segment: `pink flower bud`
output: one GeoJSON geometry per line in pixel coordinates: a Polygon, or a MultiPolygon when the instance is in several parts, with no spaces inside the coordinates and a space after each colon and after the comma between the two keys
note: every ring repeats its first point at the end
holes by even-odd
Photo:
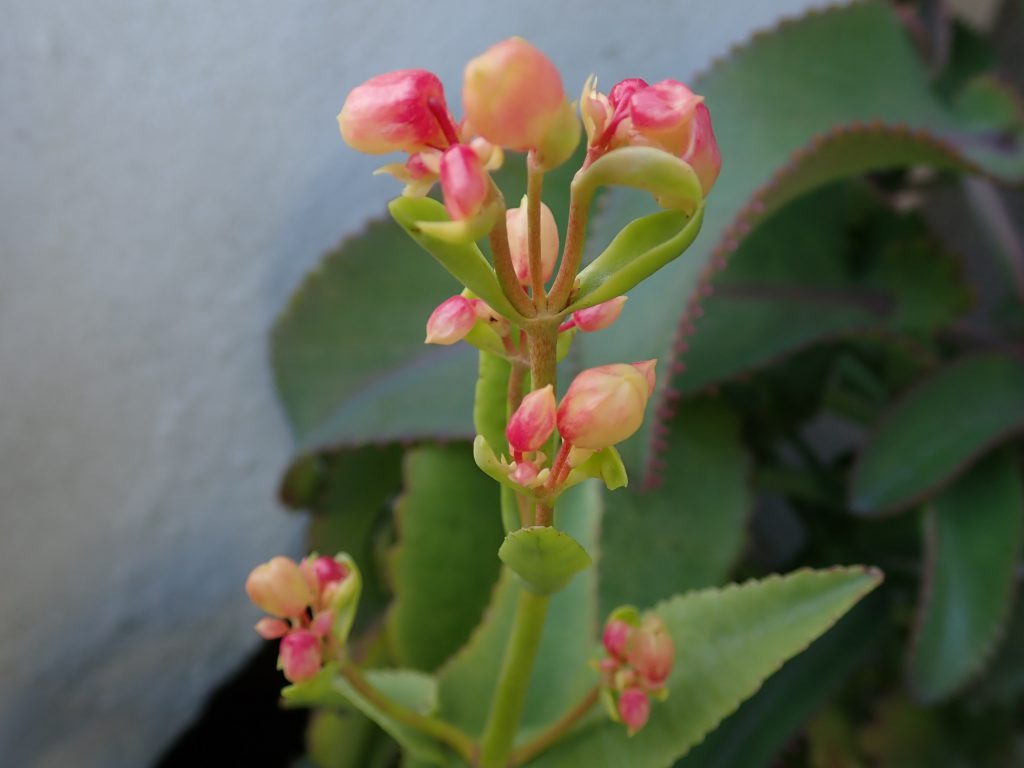
{"type": "Polygon", "coordinates": [[[344,563],[340,563],[333,558],[325,556],[320,556],[315,559],[312,564],[313,570],[316,576],[318,585],[322,589],[331,584],[342,580],[348,576],[349,572],[348,568],[344,563]]]}
{"type": "Polygon", "coordinates": [[[449,345],[454,344],[464,338],[474,326],[477,320],[477,313],[472,301],[460,295],[455,295],[441,303],[432,313],[427,321],[425,343],[443,345],[449,345]]]}
{"type": "Polygon", "coordinates": [[[440,163],[440,177],[445,206],[452,219],[458,221],[473,217],[480,211],[489,193],[489,178],[479,158],[471,148],[465,145],[456,145],[445,151],[440,163]]]}
{"type": "Polygon", "coordinates": [[[645,618],[641,626],[634,631],[629,640],[627,650],[627,660],[648,687],[659,688],[665,684],[673,667],[675,650],[673,641],[662,621],[656,615],[652,614],[645,618]]]}
{"type": "Polygon", "coordinates": [[[510,480],[518,484],[529,488],[539,474],[539,468],[537,464],[526,459],[521,459],[515,463],[515,468],[509,475],[510,480]]]}
{"type": "Polygon", "coordinates": [[[463,101],[466,118],[473,131],[495,144],[508,148],[525,151],[540,146],[562,110],[565,97],[560,75],[554,65],[544,54],[521,38],[513,37],[498,43],[468,63],[464,73],[463,101]]]}
{"type": "Polygon", "coordinates": [[[656,370],[657,359],[648,360],[631,364],[643,374],[647,383],[648,391],[648,396],[652,395],[656,384],[656,370]]]}
{"type": "Polygon", "coordinates": [[[709,111],[704,104],[699,104],[695,110],[690,131],[690,138],[688,146],[682,155],[682,159],[692,167],[699,179],[705,196],[709,193],[718,177],[721,166],[721,157],[713,131],[709,111]]]}
{"type": "MultiPolygon", "coordinates": [[[[529,245],[527,200],[524,195],[520,207],[506,210],[506,220],[511,256],[517,279],[524,286],[532,285],[529,262],[529,245]]],[[[540,246],[543,281],[546,283],[553,273],[559,250],[559,234],[552,212],[546,204],[540,203],[540,246]]]]}
{"type": "Polygon", "coordinates": [[[648,378],[643,371],[630,364],[612,364],[585,370],[573,380],[557,411],[557,426],[562,437],[574,446],[588,449],[601,450],[628,438],[641,426],[649,394],[648,378]]]}
{"type": "Polygon", "coordinates": [[[649,696],[639,688],[629,688],[620,694],[618,702],[618,713],[623,723],[627,726],[628,734],[632,736],[646,725],[649,718],[651,706],[649,696]]]}
{"type": "Polygon", "coordinates": [[[627,104],[631,96],[638,91],[649,87],[647,82],[640,78],[627,78],[614,85],[608,95],[608,100],[613,109],[617,108],[621,104],[627,104]]]}
{"type": "Polygon", "coordinates": [[[650,87],[637,89],[630,97],[630,118],[633,131],[640,136],[680,157],[689,145],[691,123],[697,106],[702,102],[702,97],[695,94],[685,85],[673,80],[664,80],[650,87]]]}
{"type": "Polygon", "coordinates": [[[279,664],[288,680],[294,683],[302,682],[315,676],[320,670],[322,662],[320,640],[311,631],[300,629],[292,631],[281,640],[279,652],[279,664]]]}
{"type": "Polygon", "coordinates": [[[270,640],[281,638],[289,631],[290,626],[287,622],[276,618],[264,617],[257,622],[255,626],[255,630],[263,639],[270,640]]]}
{"type": "Polygon", "coordinates": [[[245,586],[247,594],[252,602],[267,613],[280,617],[294,617],[303,613],[312,600],[312,594],[301,568],[290,558],[279,556],[255,568],[248,577],[245,586]]]}
{"type": "Polygon", "coordinates": [[[605,650],[611,656],[620,660],[625,660],[627,644],[633,629],[628,623],[620,620],[611,620],[605,626],[602,639],[605,650]]]}
{"type": "Polygon", "coordinates": [[[609,327],[617,320],[628,297],[620,296],[589,308],[579,310],[573,313],[572,324],[582,332],[595,332],[609,327]]]}
{"type": "Polygon", "coordinates": [[[556,421],[556,404],[553,387],[549,384],[545,387],[527,394],[515,412],[509,420],[506,432],[510,447],[517,453],[531,452],[541,449],[554,430],[556,421]]]}
{"type": "Polygon", "coordinates": [[[316,637],[321,638],[325,637],[329,633],[334,620],[334,613],[330,610],[323,610],[317,613],[310,625],[310,630],[316,637]]]}
{"type": "Polygon", "coordinates": [[[442,84],[436,76],[423,70],[401,70],[376,76],[352,90],[349,94],[338,117],[339,128],[345,141],[356,150],[371,154],[383,154],[395,151],[414,152],[430,148],[444,148],[455,141],[455,129],[445,103],[442,84]]]}

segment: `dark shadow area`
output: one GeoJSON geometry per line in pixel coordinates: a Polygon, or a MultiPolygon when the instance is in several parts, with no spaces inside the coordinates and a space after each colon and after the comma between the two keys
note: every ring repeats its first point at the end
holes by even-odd
{"type": "Polygon", "coordinates": [[[194,768],[201,765],[209,765],[214,758],[230,755],[229,765],[246,765],[270,768],[290,766],[303,753],[303,738],[308,716],[307,710],[286,710],[281,707],[279,692],[286,681],[276,667],[277,643],[267,642],[211,694],[195,722],[187,728],[156,763],[156,768],[194,768]]]}

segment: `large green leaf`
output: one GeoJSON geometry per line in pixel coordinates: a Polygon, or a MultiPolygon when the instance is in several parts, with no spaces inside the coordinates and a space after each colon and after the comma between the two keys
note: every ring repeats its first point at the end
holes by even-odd
{"type": "MultiPolygon", "coordinates": [[[[1024,174],[1024,151],[1020,121],[1013,111],[987,110],[975,116],[944,101],[930,86],[928,73],[888,3],[861,2],[817,13],[764,34],[719,63],[692,84],[710,108],[724,164],[721,175],[707,202],[702,234],[687,254],[635,290],[622,320],[592,340],[580,340],[585,365],[658,357],[663,361],[656,409],[668,388],[671,363],[679,356],[700,312],[702,288],[740,242],[746,231],[801,194],[835,179],[879,169],[926,163],[940,167],[982,171],[1001,178],[1018,179],[1024,174]]],[[[598,248],[648,206],[618,205],[621,195],[611,192],[605,202],[606,214],[594,222],[592,242],[598,248]]],[[[642,458],[652,433],[648,426],[623,451],[630,465],[642,458]]]]}
{"type": "Polygon", "coordinates": [[[900,215],[881,205],[861,184],[849,182],[832,185],[789,204],[746,239],[715,281],[715,293],[704,301],[700,330],[691,339],[686,356],[686,368],[674,381],[680,392],[690,393],[770,363],[787,354],[852,333],[879,332],[907,334],[929,333],[949,322],[969,306],[970,295],[961,278],[958,264],[931,238],[920,215],[900,215]]]}
{"type": "Polygon", "coordinates": [[[460,647],[480,620],[499,574],[497,553],[502,537],[498,487],[476,467],[467,445],[446,447],[424,446],[407,453],[405,465],[405,492],[395,508],[400,541],[393,558],[393,574],[396,596],[387,626],[398,665],[432,671],[460,647]]]}
{"type": "Polygon", "coordinates": [[[606,494],[606,511],[602,528],[601,602],[603,615],[622,603],[651,604],[678,592],[721,584],[742,548],[753,499],[748,480],[750,461],[743,445],[739,417],[724,401],[705,398],[685,402],[672,422],[662,457],[666,465],[662,484],[656,491],[636,492],[632,488],[606,494]]]}
{"type": "MultiPolygon", "coordinates": [[[[449,766],[449,753],[431,737],[390,717],[361,695],[345,678],[338,674],[335,665],[329,664],[313,679],[286,687],[281,693],[286,706],[301,707],[324,707],[344,711],[354,706],[384,729],[410,753],[437,766],[449,766]]],[[[437,708],[438,697],[436,681],[430,676],[410,670],[382,669],[365,672],[366,680],[384,696],[422,714],[433,714],[437,708]]]]}
{"type": "Polygon", "coordinates": [[[798,571],[790,575],[679,596],[655,607],[675,641],[677,652],[674,668],[668,682],[669,699],[654,706],[647,726],[631,738],[624,727],[609,721],[602,713],[595,714],[565,739],[530,764],[536,768],[605,767],[658,768],[671,765],[761,687],[766,678],[778,670],[785,661],[804,649],[880,582],[880,573],[856,567],[817,571],[798,571]]]}
{"type": "Polygon", "coordinates": [[[781,670],[768,679],[762,688],[677,764],[677,768],[768,768],[775,763],[779,752],[820,709],[875,647],[886,626],[885,616],[874,596],[856,607],[807,649],[786,663],[781,670]]]}
{"type": "Polygon", "coordinates": [[[951,695],[968,682],[991,656],[1009,615],[1024,524],[1024,499],[1019,466],[1012,453],[1003,450],[985,458],[935,499],[925,518],[926,572],[909,670],[911,686],[920,699],[931,702],[951,695]]]}
{"type": "Polygon", "coordinates": [[[883,416],[874,433],[865,443],[852,470],[850,489],[851,508],[859,514],[871,516],[905,509],[917,503],[959,475],[981,454],[1010,435],[1024,429],[1024,360],[1009,354],[989,353],[964,358],[946,366],[909,393],[883,416]]]}
{"type": "Polygon", "coordinates": [[[394,762],[397,745],[386,736],[376,724],[356,709],[339,710],[321,709],[312,714],[306,735],[308,760],[318,768],[386,768],[394,762]]]}
{"type": "MultiPolygon", "coordinates": [[[[520,742],[566,711],[581,698],[596,681],[596,674],[588,665],[598,631],[595,567],[590,567],[575,576],[569,585],[551,598],[548,616],[531,679],[519,735],[520,742]]],[[[475,737],[482,734],[521,588],[510,571],[505,570],[483,622],[475,631],[467,644],[438,673],[442,716],[475,737]]],[[[593,480],[568,491],[559,501],[557,525],[582,545],[596,562],[598,533],[601,517],[599,488],[593,480]]]]}

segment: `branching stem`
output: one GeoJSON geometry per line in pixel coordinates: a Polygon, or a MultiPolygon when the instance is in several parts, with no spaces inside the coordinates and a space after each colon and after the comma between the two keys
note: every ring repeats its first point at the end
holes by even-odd
{"type": "Polygon", "coordinates": [[[594,686],[573,708],[568,711],[558,720],[530,741],[512,752],[510,761],[512,766],[523,765],[548,749],[556,743],[572,729],[593,707],[597,703],[600,693],[600,686],[594,686]]]}

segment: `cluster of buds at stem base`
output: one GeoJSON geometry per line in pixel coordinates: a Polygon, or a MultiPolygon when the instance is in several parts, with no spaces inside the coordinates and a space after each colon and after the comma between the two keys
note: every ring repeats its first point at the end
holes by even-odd
{"type": "Polygon", "coordinates": [[[279,556],[253,569],[245,583],[247,594],[255,605],[272,616],[261,618],[254,627],[263,639],[280,640],[278,663],[286,678],[295,684],[317,675],[325,661],[336,655],[345,643],[353,621],[361,588],[361,576],[352,559],[344,553],[332,558],[313,554],[298,563],[287,557],[279,556]]]}
{"type": "Polygon", "coordinates": [[[673,667],[675,655],[675,644],[662,621],[654,612],[641,616],[633,606],[624,606],[613,612],[606,623],[602,637],[605,656],[596,664],[601,676],[602,692],[607,709],[613,719],[626,725],[629,735],[633,735],[646,725],[651,709],[651,700],[664,700],[667,696],[666,684],[673,667]]]}

